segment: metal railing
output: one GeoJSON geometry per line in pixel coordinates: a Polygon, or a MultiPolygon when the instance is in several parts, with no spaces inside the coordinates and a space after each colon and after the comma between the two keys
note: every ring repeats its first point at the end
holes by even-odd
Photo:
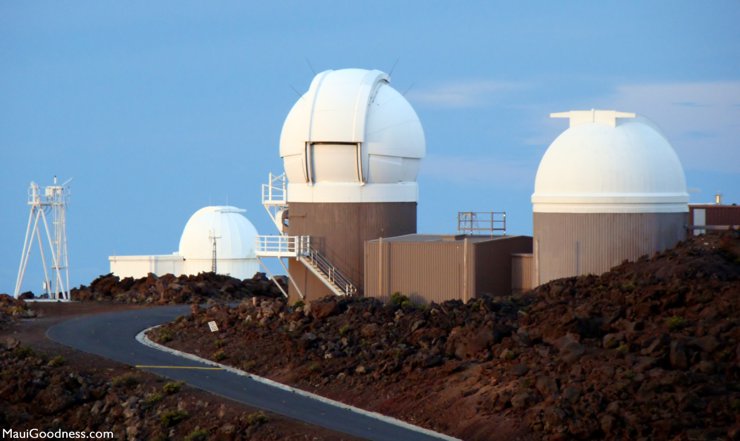
{"type": "Polygon", "coordinates": [[[257,256],[262,257],[296,257],[309,255],[310,249],[310,236],[296,236],[274,235],[257,235],[256,252],[257,256]]]}
{"type": "Polygon", "coordinates": [[[269,173],[268,184],[262,184],[262,205],[285,205],[287,202],[287,186],[285,173],[278,175],[274,175],[269,173]]]}
{"type": "Polygon", "coordinates": [[[505,236],[506,232],[506,212],[458,212],[458,232],[462,234],[488,234],[492,236],[497,232],[502,232],[505,236]]]}
{"type": "Polygon", "coordinates": [[[353,295],[357,293],[357,288],[335,267],[331,263],[328,259],[316,250],[310,247],[308,254],[304,256],[304,259],[311,264],[322,274],[323,274],[327,281],[334,285],[343,295],[353,295]]]}

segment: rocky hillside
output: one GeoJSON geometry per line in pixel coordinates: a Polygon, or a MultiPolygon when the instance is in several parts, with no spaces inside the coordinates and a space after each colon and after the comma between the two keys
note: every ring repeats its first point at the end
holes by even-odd
{"type": "Polygon", "coordinates": [[[18,319],[23,318],[30,318],[35,317],[35,313],[29,309],[25,301],[21,299],[16,299],[13,297],[6,294],[0,294],[0,329],[4,328],[18,319]]]}
{"type": "Polygon", "coordinates": [[[51,357],[34,351],[13,338],[0,338],[0,427],[21,432],[32,429],[43,431],[113,431],[116,440],[176,440],[203,441],[212,439],[225,440],[331,440],[348,439],[261,412],[246,409],[202,393],[195,392],[178,382],[171,382],[131,368],[81,369],[69,365],[61,355],[51,357]]]}
{"type": "Polygon", "coordinates": [[[605,275],[560,279],[516,298],[480,298],[465,304],[453,301],[418,308],[399,295],[387,306],[373,299],[325,299],[303,306],[289,307],[280,299],[254,298],[233,309],[217,305],[159,329],[152,337],[166,344],[253,372],[467,439],[600,439],[713,439],[740,437],[740,240],[736,234],[694,238],[669,251],[620,266],[605,275]],[[216,319],[222,332],[209,333],[206,323],[216,319]]]}
{"type": "Polygon", "coordinates": [[[83,286],[71,290],[71,299],[81,301],[106,301],[120,303],[148,304],[199,303],[209,300],[230,301],[238,301],[251,296],[278,297],[282,295],[279,289],[262,273],[257,273],[253,278],[242,280],[223,275],[211,273],[201,273],[197,275],[187,275],[175,276],[171,274],[159,276],[150,273],[147,277],[136,279],[129,277],[122,279],[111,274],[98,277],[88,286],[83,286]]]}

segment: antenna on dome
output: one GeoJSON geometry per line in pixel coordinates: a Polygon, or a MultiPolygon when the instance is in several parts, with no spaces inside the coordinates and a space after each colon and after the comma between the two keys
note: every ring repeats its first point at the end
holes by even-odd
{"type": "Polygon", "coordinates": [[[398,57],[395,61],[388,73],[389,78],[390,77],[395,69],[400,60],[400,57],[398,57]]]}
{"type": "Polygon", "coordinates": [[[299,98],[303,96],[302,95],[292,84],[289,84],[289,86],[296,94],[299,98]]]}
{"type": "Polygon", "coordinates": [[[306,63],[313,73],[315,75],[317,74],[316,70],[315,70],[310,61],[307,57],[305,57],[305,61],[306,63]]]}
{"type": "Polygon", "coordinates": [[[408,92],[414,87],[416,83],[414,82],[403,92],[402,91],[402,96],[404,96],[405,97],[408,92]]]}
{"type": "Polygon", "coordinates": [[[217,239],[221,239],[221,236],[216,236],[213,230],[209,230],[209,238],[212,242],[212,271],[214,274],[217,273],[217,239]]]}

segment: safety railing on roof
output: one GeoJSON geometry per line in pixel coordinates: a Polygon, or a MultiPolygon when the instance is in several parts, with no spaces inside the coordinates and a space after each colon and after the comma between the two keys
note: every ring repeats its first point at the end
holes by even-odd
{"type": "Polygon", "coordinates": [[[494,235],[497,231],[505,235],[506,233],[506,212],[458,212],[458,232],[462,234],[473,234],[494,235]]]}
{"type": "Polygon", "coordinates": [[[274,175],[269,173],[268,184],[262,184],[262,205],[285,205],[287,202],[287,185],[285,173],[278,175],[274,175]]]}

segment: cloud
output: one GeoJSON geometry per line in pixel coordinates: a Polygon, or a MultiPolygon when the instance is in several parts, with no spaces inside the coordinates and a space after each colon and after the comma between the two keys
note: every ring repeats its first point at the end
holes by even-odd
{"type": "Polygon", "coordinates": [[[740,173],[740,105],[740,81],[717,82],[663,83],[653,84],[630,84],[618,86],[611,94],[604,98],[604,103],[610,108],[627,111],[633,111],[649,118],[660,127],[676,150],[684,166],[688,170],[740,173]]]}
{"type": "Polygon", "coordinates": [[[528,87],[522,83],[505,82],[490,80],[472,80],[468,81],[462,81],[450,82],[426,89],[412,90],[406,95],[409,100],[417,104],[445,108],[464,108],[477,107],[491,102],[491,96],[519,90],[528,87]]]}
{"type": "Polygon", "coordinates": [[[443,155],[433,154],[424,158],[420,174],[425,177],[440,181],[466,185],[485,184],[491,184],[511,186],[521,186],[527,189],[531,187],[537,168],[537,164],[524,159],[520,160],[458,155],[443,155]]]}

